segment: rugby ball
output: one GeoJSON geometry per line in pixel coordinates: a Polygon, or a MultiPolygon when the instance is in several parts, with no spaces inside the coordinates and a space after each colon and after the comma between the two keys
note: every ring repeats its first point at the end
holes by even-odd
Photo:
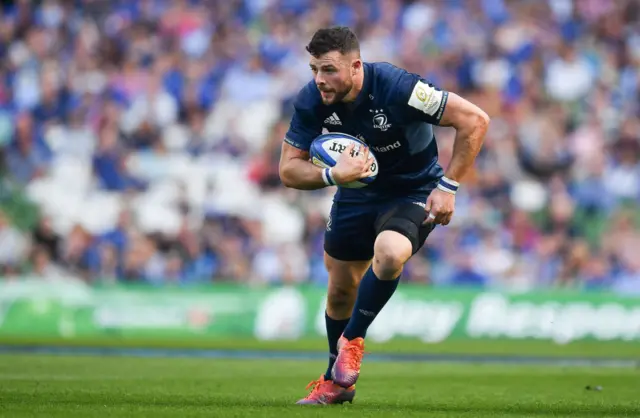
{"type": "MultiPolygon", "coordinates": [[[[310,151],[311,162],[315,165],[325,168],[329,168],[334,166],[342,153],[348,148],[350,144],[355,143],[354,151],[357,153],[367,144],[357,138],[347,134],[339,133],[331,133],[318,136],[311,144],[310,151]]],[[[378,172],[378,162],[373,152],[369,147],[369,159],[373,159],[369,176],[362,179],[341,185],[339,187],[350,188],[360,188],[365,187],[370,184],[376,179],[378,172]]]]}

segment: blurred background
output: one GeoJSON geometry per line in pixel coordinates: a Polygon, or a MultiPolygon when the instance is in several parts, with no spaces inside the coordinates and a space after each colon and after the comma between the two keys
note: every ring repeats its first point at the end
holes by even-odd
{"type": "MultiPolygon", "coordinates": [[[[265,285],[309,285],[323,291],[328,279],[322,260],[323,233],[334,189],[303,193],[282,187],[278,177],[279,152],[297,90],[311,78],[305,46],[316,28],[348,24],[359,35],[364,61],[387,61],[419,74],[441,88],[458,93],[485,109],[492,119],[483,150],[457,198],[453,224],[435,231],[419,254],[410,261],[401,280],[429,289],[468,287],[485,290],[531,292],[558,289],[629,296],[640,294],[640,70],[640,2],[633,0],[219,0],[20,0],[3,4],[0,20],[0,270],[6,284],[28,278],[54,284],[73,277],[89,285],[142,284],[170,288],[240,283],[246,287],[265,285]]],[[[436,128],[442,165],[450,160],[455,130],[436,128]]]]}

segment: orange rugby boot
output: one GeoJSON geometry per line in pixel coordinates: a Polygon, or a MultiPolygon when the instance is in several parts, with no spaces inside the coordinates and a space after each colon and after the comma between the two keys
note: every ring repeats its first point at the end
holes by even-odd
{"type": "Polygon", "coordinates": [[[312,391],[304,398],[298,401],[297,404],[306,405],[318,405],[341,404],[345,402],[352,403],[355,395],[355,386],[345,388],[334,383],[333,381],[325,379],[323,374],[319,379],[311,382],[306,388],[312,391]]]}

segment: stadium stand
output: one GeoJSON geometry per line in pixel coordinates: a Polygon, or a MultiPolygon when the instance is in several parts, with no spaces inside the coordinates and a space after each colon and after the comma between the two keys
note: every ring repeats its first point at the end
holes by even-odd
{"type": "MultiPolygon", "coordinates": [[[[458,0],[436,1],[356,0],[313,2],[309,0],[127,0],[26,1],[4,2],[0,23],[0,153],[2,164],[0,199],[0,271],[9,279],[27,274],[51,281],[72,274],[90,282],[144,282],[159,285],[236,281],[250,283],[327,283],[322,260],[322,239],[333,190],[298,192],[280,186],[277,167],[281,142],[287,128],[293,94],[311,78],[304,43],[317,27],[342,23],[355,28],[361,39],[364,60],[393,62],[477,103],[489,113],[493,122],[473,175],[463,183],[452,225],[437,229],[421,252],[409,263],[403,280],[434,286],[468,286],[521,290],[556,287],[640,294],[640,209],[640,5],[628,0],[458,0]]],[[[442,163],[446,165],[452,149],[453,129],[437,128],[442,163]]]]}

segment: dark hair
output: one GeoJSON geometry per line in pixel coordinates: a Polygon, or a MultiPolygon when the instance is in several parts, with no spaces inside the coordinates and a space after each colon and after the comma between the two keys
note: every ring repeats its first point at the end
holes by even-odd
{"type": "Polygon", "coordinates": [[[338,51],[342,54],[344,54],[355,51],[360,51],[359,42],[356,35],[348,27],[340,26],[339,27],[325,28],[316,31],[306,49],[311,55],[317,58],[318,57],[332,51],[338,51]]]}

